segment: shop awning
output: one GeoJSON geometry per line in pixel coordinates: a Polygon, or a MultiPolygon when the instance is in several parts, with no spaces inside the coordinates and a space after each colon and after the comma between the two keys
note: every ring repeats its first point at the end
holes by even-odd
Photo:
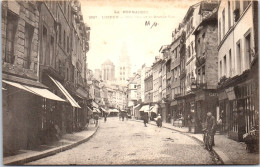
{"type": "Polygon", "coordinates": [[[1,80],[5,83],[18,88],[29,92],[42,97],[53,100],[60,101],[66,101],[48,90],[47,89],[39,88],[34,87],[25,85],[18,83],[13,82],[4,80],[1,80]]]}
{"type": "Polygon", "coordinates": [[[111,112],[118,113],[119,113],[119,110],[115,109],[109,109],[110,114],[111,112]]]}
{"type": "Polygon", "coordinates": [[[98,108],[94,108],[93,111],[94,112],[101,113],[101,112],[98,108]]]}
{"type": "Polygon", "coordinates": [[[157,104],[149,111],[152,112],[153,112],[157,114],[158,112],[158,105],[157,104]]]}
{"type": "Polygon", "coordinates": [[[108,113],[110,112],[102,107],[100,107],[103,112],[108,113]]]}
{"type": "Polygon", "coordinates": [[[135,106],[134,105],[134,109],[138,107],[139,106],[141,105],[139,104],[135,106]]]}
{"type": "Polygon", "coordinates": [[[81,95],[81,97],[88,98],[88,93],[83,89],[79,87],[79,88],[75,91],[81,95]]]}
{"type": "Polygon", "coordinates": [[[65,96],[70,103],[73,107],[81,108],[78,104],[68,92],[63,86],[60,82],[54,79],[50,76],[49,76],[51,79],[61,91],[65,96]]]}
{"type": "Polygon", "coordinates": [[[94,112],[93,111],[88,105],[87,107],[89,111],[88,110],[88,115],[90,115],[94,112]]]}
{"type": "Polygon", "coordinates": [[[91,103],[93,107],[98,108],[99,106],[95,101],[91,101],[93,102],[91,103]]]}
{"type": "Polygon", "coordinates": [[[144,107],[143,105],[139,111],[148,112],[149,112],[149,105],[144,105],[144,107]]]}

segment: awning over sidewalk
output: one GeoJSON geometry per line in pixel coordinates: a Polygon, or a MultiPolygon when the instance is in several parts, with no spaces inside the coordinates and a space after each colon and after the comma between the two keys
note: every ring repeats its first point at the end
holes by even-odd
{"type": "Polygon", "coordinates": [[[139,105],[140,107],[140,104],[136,104],[138,105],[134,106],[134,109],[138,107],[139,105]]]}
{"type": "Polygon", "coordinates": [[[93,102],[91,103],[93,107],[98,108],[99,108],[99,106],[95,101],[91,101],[93,102]]]}
{"type": "Polygon", "coordinates": [[[90,115],[94,112],[93,111],[88,105],[87,107],[90,112],[88,112],[88,115],[90,115]]]}
{"type": "Polygon", "coordinates": [[[109,113],[109,110],[103,109],[105,108],[100,107],[103,112],[108,113],[109,113]]]}
{"type": "Polygon", "coordinates": [[[51,79],[61,91],[65,96],[70,103],[73,107],[81,108],[79,105],[68,92],[63,86],[60,82],[54,79],[50,76],[49,76],[51,79]]]}
{"type": "Polygon", "coordinates": [[[109,109],[110,114],[111,112],[118,113],[119,113],[119,110],[115,109],[109,109]]]}
{"type": "Polygon", "coordinates": [[[149,112],[149,105],[144,105],[144,107],[143,105],[139,111],[148,112],[149,112]]]}
{"type": "Polygon", "coordinates": [[[155,106],[153,106],[150,110],[150,112],[153,112],[157,114],[158,112],[158,105],[156,103],[155,106]]]}
{"type": "Polygon", "coordinates": [[[60,101],[66,101],[48,90],[47,89],[39,88],[34,87],[25,85],[18,83],[13,82],[4,80],[1,80],[5,83],[18,88],[29,92],[42,97],[53,100],[60,101]]]}
{"type": "Polygon", "coordinates": [[[93,111],[94,112],[101,113],[101,112],[98,108],[94,108],[93,111]]]}
{"type": "Polygon", "coordinates": [[[82,97],[86,99],[88,98],[88,93],[83,89],[79,87],[79,88],[75,91],[81,95],[81,97],[82,97]]]}

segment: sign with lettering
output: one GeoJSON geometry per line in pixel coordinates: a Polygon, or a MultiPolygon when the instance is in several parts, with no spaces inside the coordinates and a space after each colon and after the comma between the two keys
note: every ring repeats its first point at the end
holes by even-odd
{"type": "Polygon", "coordinates": [[[234,91],[234,87],[230,87],[226,89],[225,90],[225,91],[227,95],[229,100],[233,100],[236,99],[235,92],[234,91]]]}

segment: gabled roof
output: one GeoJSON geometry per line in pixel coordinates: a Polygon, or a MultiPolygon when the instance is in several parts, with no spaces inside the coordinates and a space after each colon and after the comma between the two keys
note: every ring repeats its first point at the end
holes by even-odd
{"type": "Polygon", "coordinates": [[[198,33],[201,29],[203,25],[207,24],[211,21],[214,21],[215,20],[217,24],[217,12],[218,14],[217,9],[216,7],[211,14],[210,14],[201,21],[201,22],[196,28],[193,33],[194,35],[198,33]]]}

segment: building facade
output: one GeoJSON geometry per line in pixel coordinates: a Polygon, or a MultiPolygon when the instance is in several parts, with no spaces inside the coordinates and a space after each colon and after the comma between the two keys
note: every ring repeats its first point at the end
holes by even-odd
{"type": "Polygon", "coordinates": [[[198,26],[194,32],[195,38],[195,47],[197,60],[196,61],[196,72],[197,78],[196,82],[195,99],[195,111],[194,115],[195,121],[195,132],[200,132],[206,121],[207,112],[210,111],[216,116],[217,115],[216,110],[218,103],[218,99],[216,91],[217,85],[217,79],[218,69],[217,65],[218,59],[217,42],[216,44],[217,38],[217,9],[215,9],[210,13],[208,12],[205,14],[202,13],[203,16],[202,21],[198,26]]]}
{"type": "Polygon", "coordinates": [[[257,39],[255,37],[259,29],[254,26],[258,18],[257,13],[258,2],[252,1],[241,1],[221,1],[218,12],[218,83],[219,111],[222,115],[222,118],[225,122],[225,129],[228,133],[229,137],[238,141],[242,141],[243,134],[249,131],[251,127],[258,125],[259,123],[256,118],[258,119],[258,113],[259,105],[256,99],[257,92],[259,91],[258,86],[259,84],[252,73],[253,71],[253,65],[258,66],[258,64],[254,63],[258,56],[255,56],[258,54],[257,39]],[[246,125],[241,127],[241,124],[246,125]]]}
{"type": "Polygon", "coordinates": [[[153,102],[153,72],[151,68],[149,68],[151,69],[147,71],[145,75],[144,83],[145,85],[145,103],[149,103],[153,102]]]}
{"type": "Polygon", "coordinates": [[[75,40],[80,43],[76,56],[78,62],[86,62],[86,53],[88,52],[89,28],[84,23],[82,15],[80,13],[80,5],[77,1],[69,2],[63,2],[39,1],[35,2],[19,1],[4,1],[2,4],[2,34],[3,86],[7,90],[3,92],[3,110],[9,113],[3,113],[4,137],[5,146],[4,151],[4,155],[10,155],[17,150],[22,149],[30,149],[36,147],[41,144],[48,142],[57,140],[55,133],[49,133],[51,129],[55,127],[61,130],[59,135],[77,130],[86,123],[85,117],[87,112],[84,107],[88,98],[88,91],[86,85],[86,63],[80,64],[74,63],[73,54],[75,47],[71,45],[72,41],[71,30],[73,26],[72,21],[75,14],[78,16],[77,28],[81,30],[77,32],[81,38],[75,40]],[[73,13],[75,6],[78,10],[73,13]],[[17,92],[15,97],[13,92],[17,92]],[[20,136],[15,138],[11,136],[20,136]],[[9,127],[5,128],[6,124],[9,127]]]}

